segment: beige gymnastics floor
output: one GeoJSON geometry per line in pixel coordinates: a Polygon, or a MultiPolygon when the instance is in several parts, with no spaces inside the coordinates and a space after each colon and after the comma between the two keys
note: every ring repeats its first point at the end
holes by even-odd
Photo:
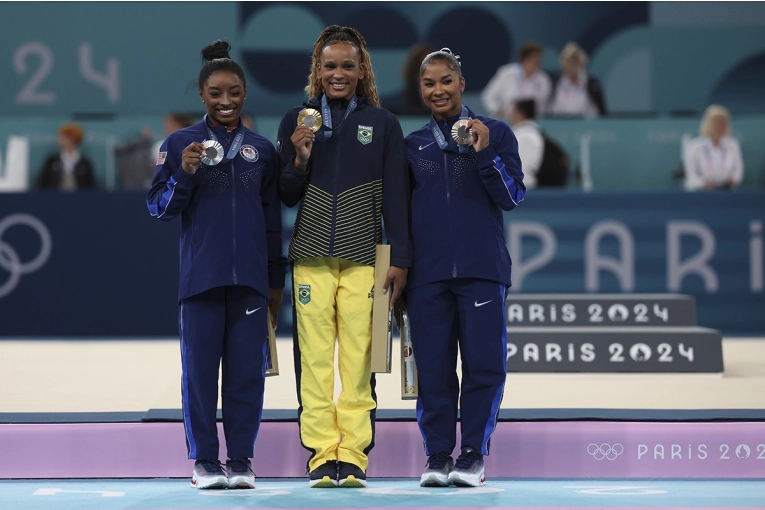
{"type": "MultiPolygon", "coordinates": [[[[26,341],[2,340],[0,344],[0,412],[97,412],[142,411],[180,407],[180,359],[178,342],[169,340],[111,341],[26,341]]],[[[723,375],[670,374],[595,374],[508,374],[502,408],[626,408],[661,409],[765,409],[765,339],[724,339],[723,344],[725,371],[723,375]]],[[[281,375],[268,378],[266,385],[265,407],[272,409],[292,409],[297,407],[291,340],[278,340],[281,375]]],[[[378,405],[380,409],[414,409],[414,402],[400,400],[400,376],[395,363],[394,372],[377,376],[378,405]]]]}

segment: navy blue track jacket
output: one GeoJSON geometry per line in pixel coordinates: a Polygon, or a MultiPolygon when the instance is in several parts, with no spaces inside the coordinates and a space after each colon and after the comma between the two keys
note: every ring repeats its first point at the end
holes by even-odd
{"type": "MultiPolygon", "coordinates": [[[[408,288],[454,278],[479,278],[511,285],[511,262],[504,238],[503,210],[511,210],[523,200],[526,192],[516,138],[507,124],[498,120],[478,116],[468,109],[470,117],[480,119],[489,129],[489,146],[477,153],[472,145],[464,155],[458,152],[456,143],[452,141],[446,150],[441,150],[429,125],[424,126],[406,137],[407,153],[412,184],[412,217],[413,263],[408,276],[408,288]]],[[[438,125],[447,140],[452,140],[450,129],[459,116],[438,121],[438,125]]]]}
{"type": "Polygon", "coordinates": [[[242,125],[228,134],[225,126],[210,126],[226,154],[239,131],[244,129],[244,137],[240,149],[231,161],[211,167],[202,164],[193,176],[181,168],[183,149],[193,142],[201,142],[209,138],[207,126],[202,122],[171,134],[161,146],[156,173],[147,200],[149,211],[160,220],[169,221],[181,214],[179,299],[183,300],[212,288],[229,285],[247,285],[269,298],[269,288],[283,288],[286,262],[282,254],[281,229],[281,206],[277,191],[278,157],[272,144],[265,138],[242,125]]]}
{"type": "MultiPolygon", "coordinates": [[[[382,241],[382,219],[391,251],[391,266],[409,267],[411,263],[411,243],[409,227],[409,183],[403,132],[397,118],[387,110],[370,105],[367,98],[360,97],[357,108],[338,126],[347,105],[347,100],[329,100],[330,108],[338,115],[332,137],[323,142],[314,141],[306,173],[302,173],[294,167],[295,149],[290,139],[297,125],[297,117],[303,107],[295,107],[286,112],[279,127],[277,145],[281,160],[279,191],[284,204],[291,208],[302,201],[294,227],[289,252],[289,259],[332,256],[374,266],[375,246],[382,241]]],[[[306,102],[304,106],[321,110],[321,95],[306,102]]]]}

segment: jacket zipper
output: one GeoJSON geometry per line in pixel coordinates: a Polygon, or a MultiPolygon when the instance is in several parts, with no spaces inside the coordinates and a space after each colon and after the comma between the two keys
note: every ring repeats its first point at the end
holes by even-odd
{"type": "Polygon", "coordinates": [[[236,187],[235,172],[234,162],[232,159],[231,163],[232,183],[232,222],[233,244],[233,281],[234,285],[238,285],[236,270],[236,199],[235,195],[236,191],[236,187]]]}
{"type": "MultiPolygon", "coordinates": [[[[450,182],[448,168],[448,159],[446,151],[442,151],[444,158],[444,163],[445,183],[446,191],[447,207],[449,216],[451,216],[450,191],[450,182]]],[[[452,274],[452,278],[457,278],[457,270],[455,254],[455,245],[453,232],[451,236],[452,246],[452,253],[453,263],[452,274]]]]}
{"type": "Polygon", "coordinates": [[[334,256],[334,245],[336,230],[337,208],[337,203],[338,199],[337,195],[339,167],[339,161],[340,157],[339,150],[335,150],[336,155],[334,169],[335,167],[334,175],[333,198],[332,214],[331,231],[329,251],[329,256],[334,256]]]}

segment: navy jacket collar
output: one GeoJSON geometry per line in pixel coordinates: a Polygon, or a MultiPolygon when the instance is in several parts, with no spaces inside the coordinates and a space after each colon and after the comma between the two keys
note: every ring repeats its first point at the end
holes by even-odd
{"type": "MultiPolygon", "coordinates": [[[[321,108],[321,94],[320,94],[311,98],[307,101],[303,103],[303,106],[317,109],[321,108]]],[[[357,96],[358,106],[357,104],[357,109],[361,108],[364,105],[369,104],[369,98],[362,96],[357,96]]],[[[339,107],[333,105],[334,100],[330,99],[329,102],[331,109],[338,108],[339,107]]],[[[342,108],[347,108],[348,100],[342,100],[343,104],[342,108]]]]}

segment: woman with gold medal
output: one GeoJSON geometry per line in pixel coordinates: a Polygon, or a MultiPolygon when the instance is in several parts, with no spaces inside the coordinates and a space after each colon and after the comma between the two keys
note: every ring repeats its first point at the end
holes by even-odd
{"type": "Polygon", "coordinates": [[[278,130],[277,150],[280,154],[279,192],[283,203],[291,208],[301,202],[288,251],[292,266],[295,365],[299,405],[300,441],[311,454],[308,463],[309,487],[366,487],[367,456],[374,445],[375,393],[371,362],[372,309],[374,278],[375,246],[382,242],[384,217],[386,238],[391,247],[391,264],[385,287],[394,303],[405,286],[411,255],[409,228],[409,183],[402,129],[396,117],[380,106],[370,58],[363,35],[350,27],[331,26],[324,30],[314,46],[311,70],[306,90],[309,100],[302,106],[287,111],[278,130]],[[336,343],[342,390],[335,404],[334,393],[336,343]]]}
{"type": "Polygon", "coordinates": [[[505,299],[510,282],[511,263],[503,233],[503,213],[516,207],[524,198],[526,192],[516,138],[505,122],[476,115],[461,102],[465,84],[460,63],[447,47],[425,57],[420,69],[420,84],[423,101],[432,113],[431,122],[406,137],[407,150],[412,186],[411,200],[413,255],[406,296],[413,349],[418,370],[417,417],[428,461],[420,482],[421,486],[482,486],[485,482],[483,454],[487,456],[504,389],[507,351],[505,299]],[[460,454],[455,463],[451,455],[457,444],[456,432],[458,407],[460,411],[460,454]],[[461,384],[456,373],[458,347],[462,363],[461,384]]]}

